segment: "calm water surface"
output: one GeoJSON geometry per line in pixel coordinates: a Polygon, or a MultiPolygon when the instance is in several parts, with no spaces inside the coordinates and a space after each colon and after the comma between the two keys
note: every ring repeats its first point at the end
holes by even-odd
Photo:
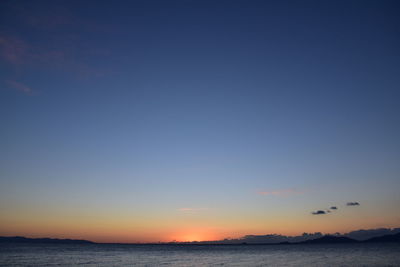
{"type": "Polygon", "coordinates": [[[101,244],[79,245],[23,244],[0,244],[0,266],[74,266],[78,265],[87,266],[400,266],[400,244],[380,244],[357,244],[293,245],[251,245],[233,246],[225,245],[189,246],[167,245],[115,245],[101,244]]]}

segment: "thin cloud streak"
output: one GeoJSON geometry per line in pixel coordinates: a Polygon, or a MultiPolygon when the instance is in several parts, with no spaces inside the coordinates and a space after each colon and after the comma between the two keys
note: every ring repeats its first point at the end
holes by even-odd
{"type": "Polygon", "coordinates": [[[179,208],[178,211],[183,212],[195,212],[207,210],[207,208],[179,208]]]}
{"type": "Polygon", "coordinates": [[[293,189],[284,189],[284,190],[266,191],[262,191],[258,192],[259,195],[268,196],[268,195],[277,196],[284,196],[295,195],[302,194],[305,192],[293,189]]]}

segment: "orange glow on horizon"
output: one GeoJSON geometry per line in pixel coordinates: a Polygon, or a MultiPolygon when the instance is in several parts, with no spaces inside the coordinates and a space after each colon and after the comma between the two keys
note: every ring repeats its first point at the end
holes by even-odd
{"type": "Polygon", "coordinates": [[[172,234],[170,238],[170,241],[183,242],[204,241],[211,241],[220,239],[221,237],[212,230],[205,228],[191,228],[189,229],[185,229],[181,231],[172,234]]]}
{"type": "Polygon", "coordinates": [[[309,233],[320,232],[325,233],[348,232],[360,229],[372,229],[380,227],[396,228],[399,224],[397,217],[359,216],[359,219],[347,214],[338,214],[334,216],[329,215],[318,217],[308,214],[290,214],[285,216],[281,214],[275,214],[275,216],[259,216],[254,218],[250,216],[244,217],[223,215],[210,217],[214,214],[189,214],[172,216],[138,216],[134,217],[124,216],[108,216],[104,214],[94,214],[90,217],[79,216],[78,218],[61,214],[57,217],[53,216],[26,216],[26,214],[18,216],[11,214],[7,216],[1,216],[2,223],[0,229],[0,236],[23,236],[37,238],[43,237],[60,238],[83,239],[103,243],[140,243],[208,241],[239,238],[248,235],[259,235],[276,234],[293,236],[300,235],[305,232],[309,233]]]}

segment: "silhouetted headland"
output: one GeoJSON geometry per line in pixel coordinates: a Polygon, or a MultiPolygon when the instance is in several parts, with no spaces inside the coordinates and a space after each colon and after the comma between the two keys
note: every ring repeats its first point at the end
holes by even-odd
{"type": "Polygon", "coordinates": [[[86,240],[65,239],[47,238],[29,238],[17,236],[13,237],[0,237],[0,243],[39,243],[44,244],[42,243],[49,244],[94,244],[94,242],[86,240]]]}

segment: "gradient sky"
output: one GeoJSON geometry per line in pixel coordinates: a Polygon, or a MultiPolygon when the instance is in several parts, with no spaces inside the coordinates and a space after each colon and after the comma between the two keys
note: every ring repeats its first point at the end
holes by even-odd
{"type": "Polygon", "coordinates": [[[211,240],[248,234],[298,234],[304,232],[343,232],[363,228],[400,227],[400,87],[400,1],[394,1],[105,1],[0,1],[0,235],[13,235],[79,238],[111,242],[211,240]],[[335,205],[339,209],[323,215],[311,215],[314,210],[325,210],[335,205]],[[360,206],[345,206],[349,201],[360,202],[360,206]]]}

